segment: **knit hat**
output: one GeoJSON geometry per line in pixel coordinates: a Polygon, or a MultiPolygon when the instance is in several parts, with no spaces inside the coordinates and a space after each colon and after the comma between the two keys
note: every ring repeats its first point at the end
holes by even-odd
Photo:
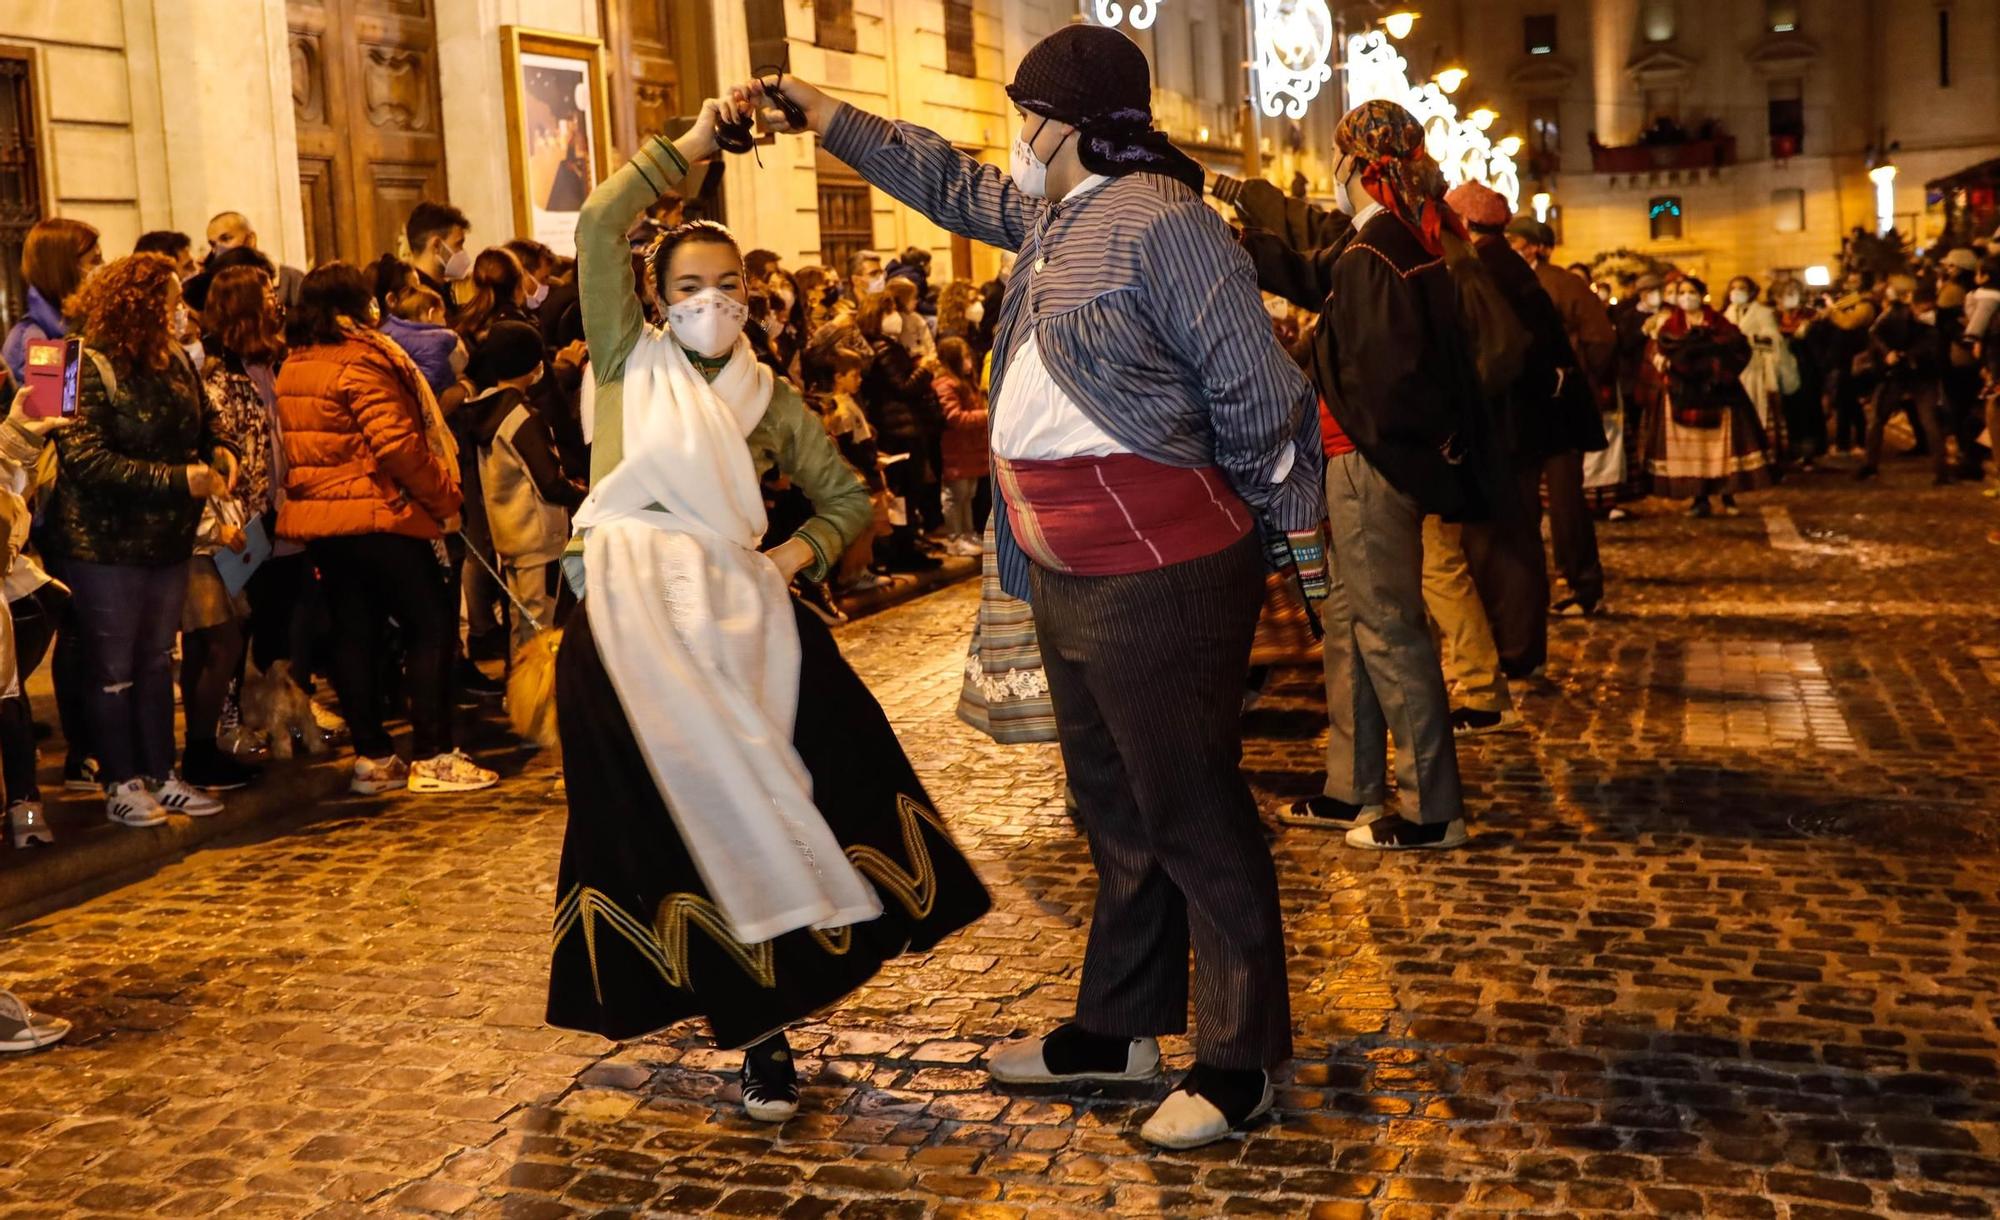
{"type": "Polygon", "coordinates": [[[1150,70],[1143,51],[1124,34],[1107,27],[1071,23],[1044,38],[1025,53],[1006,92],[1021,110],[1078,128],[1078,154],[1083,165],[1094,173],[1118,176],[1136,172],[1154,172],[1180,180],[1198,195],[1204,190],[1205,176],[1201,167],[1152,126],[1150,70]]]}
{"type": "Polygon", "coordinates": [[[1448,191],[1445,197],[1447,203],[1469,225],[1481,228],[1496,230],[1504,226],[1512,214],[1505,197],[1484,183],[1469,180],[1448,191]]]}
{"type": "Polygon", "coordinates": [[[1521,215],[1506,225],[1506,233],[1510,236],[1518,236],[1547,249],[1553,249],[1557,243],[1551,227],[1529,215],[1521,215]]]}
{"type": "Polygon", "coordinates": [[[1336,127],[1333,140],[1338,151],[1359,161],[1361,182],[1367,194],[1411,228],[1429,252],[1442,252],[1442,231],[1447,228],[1465,238],[1463,223],[1444,199],[1446,186],[1441,173],[1427,151],[1423,126],[1405,107],[1384,98],[1362,102],[1344,115],[1336,127]]]}
{"type": "Polygon", "coordinates": [[[478,345],[469,369],[475,383],[482,388],[488,388],[502,381],[524,376],[542,365],[546,352],[540,335],[534,326],[518,321],[502,321],[493,325],[478,345]]]}

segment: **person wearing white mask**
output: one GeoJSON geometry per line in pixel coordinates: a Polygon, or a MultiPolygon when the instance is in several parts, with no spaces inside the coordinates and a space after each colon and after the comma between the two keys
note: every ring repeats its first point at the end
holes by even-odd
{"type": "Polygon", "coordinates": [[[1688,276],[1676,282],[1671,298],[1673,305],[1646,325],[1653,340],[1652,364],[1662,374],[1663,390],[1649,406],[1646,450],[1653,494],[1690,500],[1690,516],[1707,518],[1716,512],[1710,497],[1720,494],[1722,515],[1739,516],[1734,494],[1768,485],[1773,478],[1763,430],[1739,376],[1752,357],[1749,342],[1724,314],[1708,305],[1706,285],[1688,276]]]}
{"type": "Polygon", "coordinates": [[[1810,471],[1828,446],[1826,413],[1823,404],[1826,387],[1826,342],[1818,324],[1820,315],[1808,299],[1804,284],[1789,278],[1778,281],[1772,288],[1776,322],[1788,348],[1790,371],[1781,357],[1779,372],[1780,405],[1791,455],[1799,461],[1802,470],[1810,471]]]}
{"type": "Polygon", "coordinates": [[[454,290],[472,275],[475,252],[468,245],[469,219],[456,207],[427,200],[416,205],[405,224],[405,236],[409,249],[409,262],[415,267],[424,286],[439,294],[446,304],[447,321],[455,324],[461,300],[454,290]]]}
{"type": "Polygon", "coordinates": [[[1751,358],[1740,379],[1765,431],[1772,461],[1781,464],[1788,449],[1785,420],[1780,404],[1785,366],[1795,382],[1797,369],[1773,308],[1759,299],[1759,286],[1750,277],[1738,275],[1730,281],[1724,316],[1741,331],[1751,347],[1751,358]]]}
{"type": "Polygon", "coordinates": [[[742,256],[728,229],[702,220],[667,231],[649,254],[646,271],[667,323],[648,326],[635,293],[625,232],[646,208],[716,150],[716,126],[737,105],[712,99],[677,142],[654,135],[583,204],[577,234],[582,315],[595,385],[592,479],[563,568],[581,601],[568,622],[556,666],[556,696],[570,813],[561,858],[547,1016],[551,1024],[622,1040],[700,1017],[719,1044],[745,1049],[741,1100],[750,1118],[779,1123],[797,1111],[800,1087],[784,1028],[861,987],[890,957],[928,949],[987,911],[987,891],[953,844],[879,706],[843,660],[825,625],[787,593],[795,575],[819,580],[873,516],[868,493],[795,389],[758,361],[743,330],[750,311],[742,256]],[[781,473],[811,500],[815,516],[768,548],[761,475],[781,473]]]}
{"type": "Polygon", "coordinates": [[[1269,555],[1315,598],[1325,594],[1321,453],[1313,389],[1276,341],[1248,258],[1203,198],[1204,170],[1153,126],[1151,73],[1142,50],[1116,29],[1074,23],[1046,36],[1022,57],[1007,93],[1021,116],[1008,172],[961,152],[932,130],[871,115],[792,78],[744,86],[771,131],[817,131],[827,152],[946,230],[1020,255],[1002,298],[992,357],[990,435],[995,481],[995,557],[1003,590],[1031,604],[1069,778],[1100,881],[1073,1020],[995,1051],[988,1070],[999,1084],[1151,1079],[1161,1071],[1157,1036],[1185,1032],[1193,995],[1196,1064],[1142,1127],[1143,1139],[1175,1149],[1216,1141],[1272,1107],[1271,1070],[1291,1056],[1291,1025],[1275,874],[1253,796],[1240,771],[1241,705],[1269,555]]]}

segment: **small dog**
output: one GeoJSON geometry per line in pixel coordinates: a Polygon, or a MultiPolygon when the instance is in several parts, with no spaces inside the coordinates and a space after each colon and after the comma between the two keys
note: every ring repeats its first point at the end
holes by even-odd
{"type": "Polygon", "coordinates": [[[330,752],[329,737],[315,716],[311,699],[291,676],[288,660],[274,661],[266,673],[244,679],[240,698],[241,720],[244,729],[261,735],[268,741],[270,757],[289,760],[298,750],[313,758],[330,752]]]}
{"type": "Polygon", "coordinates": [[[559,749],[555,699],[555,660],[560,647],[561,631],[551,630],[540,633],[522,645],[515,655],[508,678],[506,701],[511,725],[520,737],[546,750],[559,749]]]}

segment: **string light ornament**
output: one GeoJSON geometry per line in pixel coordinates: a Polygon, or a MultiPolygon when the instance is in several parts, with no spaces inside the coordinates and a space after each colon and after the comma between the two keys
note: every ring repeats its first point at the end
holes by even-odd
{"type": "Polygon", "coordinates": [[[1443,90],[1434,81],[1413,87],[1406,76],[1407,63],[1381,30],[1373,30],[1349,37],[1347,46],[1346,105],[1351,106],[1378,98],[1395,101],[1411,113],[1425,128],[1427,152],[1436,160],[1447,182],[1455,186],[1467,181],[1480,181],[1506,197],[1510,211],[1519,211],[1520,182],[1512,151],[1518,151],[1518,139],[1511,150],[1494,144],[1476,120],[1484,115],[1476,110],[1472,119],[1462,119],[1443,90]]]}
{"type": "Polygon", "coordinates": [[[1254,76],[1259,107],[1269,117],[1303,118],[1309,106],[1333,75],[1330,59],[1335,45],[1335,22],[1325,0],[1254,0],[1253,19],[1254,76]]]}
{"type": "Polygon", "coordinates": [[[1133,0],[1129,7],[1114,0],[1091,0],[1096,23],[1104,27],[1115,28],[1122,22],[1128,22],[1134,30],[1146,30],[1154,25],[1158,15],[1159,0],[1133,0]]]}

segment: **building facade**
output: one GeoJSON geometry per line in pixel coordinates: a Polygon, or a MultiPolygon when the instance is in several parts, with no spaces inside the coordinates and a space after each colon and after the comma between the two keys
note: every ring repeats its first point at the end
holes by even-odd
{"type": "Polygon", "coordinates": [[[1524,201],[1537,189],[1549,194],[1564,261],[1583,261],[1622,247],[1672,261],[1716,281],[1741,272],[1757,278],[1837,263],[1843,237],[1857,226],[1875,229],[1880,201],[1900,231],[1923,247],[1940,236],[1946,215],[1924,184],[2000,155],[2000,5],[1980,0],[1431,0],[1406,42],[1412,62],[1456,63],[1468,71],[1460,106],[1489,105],[1502,116],[1495,130],[1519,136],[1524,201]],[[1896,171],[1883,199],[1869,172],[1886,164],[1896,171]]]}
{"type": "MultiPolygon", "coordinates": [[[[18,310],[20,289],[12,280],[21,236],[41,216],[64,214],[96,224],[114,256],[146,230],[172,227],[199,237],[215,212],[245,212],[268,254],[300,266],[340,256],[358,261],[395,248],[402,220],[419,198],[447,199],[467,212],[479,245],[515,236],[500,45],[504,25],[603,40],[608,52],[613,143],[623,157],[646,132],[671,128],[718,88],[764,66],[783,66],[870,110],[928,123],[965,151],[1004,167],[1018,123],[1003,87],[1026,48],[1064,23],[1103,15],[1072,0],[472,0],[25,0],[0,7],[0,264],[0,316],[18,310]]],[[[991,277],[1000,255],[949,235],[873,190],[807,140],[784,139],[761,147],[762,170],[737,157],[724,168],[723,211],[746,245],[776,249],[789,265],[842,260],[854,250],[928,249],[943,276],[991,277]]],[[[1154,61],[1159,122],[1212,169],[1241,175],[1251,144],[1246,96],[1244,7],[1235,0],[1163,0],[1149,29],[1127,29],[1154,61]]],[[[1322,197],[1331,188],[1326,152],[1339,101],[1332,87],[1302,123],[1264,119],[1255,125],[1256,168],[1279,183],[1322,197]]]]}

